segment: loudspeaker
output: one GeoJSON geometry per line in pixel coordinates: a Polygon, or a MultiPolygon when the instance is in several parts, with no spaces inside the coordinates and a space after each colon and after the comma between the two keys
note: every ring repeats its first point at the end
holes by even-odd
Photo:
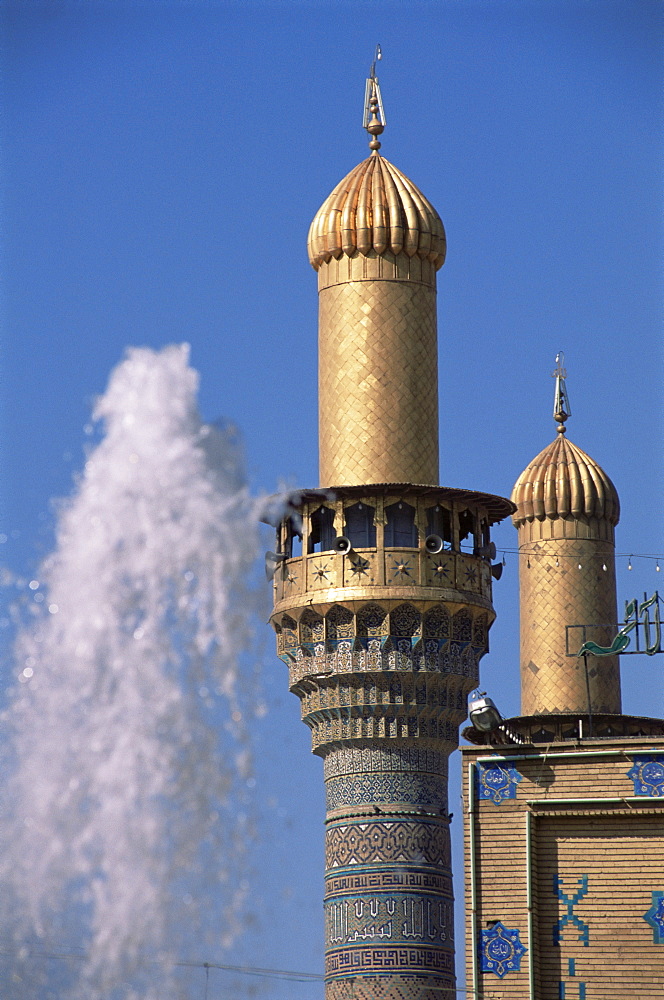
{"type": "Polygon", "coordinates": [[[334,543],[334,549],[338,552],[344,554],[349,554],[352,550],[352,543],[348,537],[344,536],[337,536],[334,543]]]}
{"type": "Polygon", "coordinates": [[[443,539],[439,536],[435,534],[431,534],[425,538],[425,547],[428,552],[432,554],[438,554],[443,550],[444,544],[443,539]]]}
{"type": "Polygon", "coordinates": [[[278,567],[284,562],[286,558],[285,554],[279,554],[269,551],[265,555],[265,573],[267,581],[271,581],[274,577],[278,567]]]}
{"type": "Polygon", "coordinates": [[[497,563],[491,566],[491,574],[493,578],[497,581],[501,578],[503,570],[503,563],[497,563]]]}
{"type": "Polygon", "coordinates": [[[487,545],[482,546],[479,553],[481,557],[492,561],[496,558],[496,547],[494,542],[491,542],[487,545]]]}

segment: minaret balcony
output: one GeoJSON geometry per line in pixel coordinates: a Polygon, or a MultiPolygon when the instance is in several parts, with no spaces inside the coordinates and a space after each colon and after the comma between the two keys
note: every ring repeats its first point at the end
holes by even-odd
{"type": "Polygon", "coordinates": [[[512,511],[512,505],[503,498],[464,490],[396,484],[380,484],[372,486],[348,487],[297,494],[290,500],[288,513],[277,527],[277,552],[280,560],[273,578],[275,616],[313,606],[323,616],[334,603],[378,600],[396,605],[404,601],[437,602],[460,606],[473,605],[492,614],[492,557],[496,555],[490,540],[490,527],[512,511]]]}

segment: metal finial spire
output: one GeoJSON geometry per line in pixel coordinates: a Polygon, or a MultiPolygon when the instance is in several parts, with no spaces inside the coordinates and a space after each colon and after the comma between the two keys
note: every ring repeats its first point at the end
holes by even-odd
{"type": "Polygon", "coordinates": [[[377,152],[381,147],[381,143],[377,138],[383,131],[386,125],[379,82],[375,72],[376,62],[381,60],[382,56],[381,46],[377,44],[369,76],[366,81],[364,107],[363,127],[369,132],[372,137],[369,146],[373,152],[377,152]]]}
{"type": "Polygon", "coordinates": [[[564,364],[564,352],[557,352],[556,359],[557,366],[552,375],[556,380],[553,412],[554,420],[558,422],[558,432],[564,434],[566,430],[565,423],[572,413],[566,389],[565,381],[567,374],[564,364]]]}

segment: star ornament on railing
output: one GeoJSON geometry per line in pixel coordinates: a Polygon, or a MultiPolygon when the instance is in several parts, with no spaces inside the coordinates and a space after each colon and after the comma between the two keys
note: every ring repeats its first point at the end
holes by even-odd
{"type": "Polygon", "coordinates": [[[510,972],[519,972],[521,959],[528,949],[520,941],[519,930],[506,928],[501,921],[497,921],[492,927],[481,931],[480,955],[481,971],[493,973],[502,979],[510,972]]]}
{"type": "Polygon", "coordinates": [[[404,559],[398,559],[393,557],[393,567],[392,582],[395,582],[397,578],[401,578],[406,577],[411,578],[410,570],[412,568],[409,562],[404,559]]]}
{"type": "Polygon", "coordinates": [[[351,573],[355,576],[359,577],[364,576],[368,576],[370,565],[370,561],[359,556],[350,566],[351,573]]]}

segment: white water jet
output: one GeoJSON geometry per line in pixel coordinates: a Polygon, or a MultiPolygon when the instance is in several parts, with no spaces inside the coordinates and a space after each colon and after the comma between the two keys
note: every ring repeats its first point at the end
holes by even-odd
{"type": "Polygon", "coordinates": [[[248,497],[233,435],[202,424],[196,409],[197,373],[188,366],[188,345],[161,350],[132,349],[111,376],[106,394],[96,404],[93,417],[104,424],[106,434],[88,458],[73,498],[60,510],[55,550],[26,590],[34,620],[19,631],[15,655],[16,684],[4,715],[4,773],[0,795],[1,899],[0,976],[3,1000],[73,996],[94,1000],[176,997],[168,972],[177,959],[203,960],[233,938],[242,919],[242,849],[249,833],[245,799],[250,760],[245,722],[252,681],[241,679],[237,655],[249,645],[253,599],[245,582],[257,548],[257,504],[248,497]],[[53,956],[74,953],[81,957],[64,961],[53,956]]]}

